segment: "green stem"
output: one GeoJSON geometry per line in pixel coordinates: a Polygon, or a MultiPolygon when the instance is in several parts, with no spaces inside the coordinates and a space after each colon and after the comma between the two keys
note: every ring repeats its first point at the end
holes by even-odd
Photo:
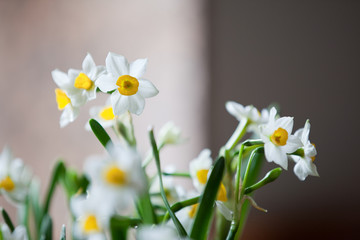
{"type": "Polygon", "coordinates": [[[166,176],[182,177],[186,177],[189,178],[191,177],[189,173],[172,173],[162,172],[163,175],[166,176]]]}
{"type": "MultiPolygon", "coordinates": [[[[153,159],[153,153],[154,152],[150,151],[149,152],[147,155],[147,156],[143,162],[142,166],[144,170],[145,168],[146,170],[146,167],[150,164],[153,159]]],[[[163,143],[158,146],[158,150],[160,153],[160,150],[166,145],[163,143]]]]}
{"type": "MultiPolygon", "coordinates": [[[[171,206],[171,209],[174,213],[184,208],[198,203],[200,198],[200,196],[199,196],[197,197],[196,197],[182,201],[176,203],[171,206]]],[[[168,211],[164,216],[163,221],[164,222],[168,220],[170,216],[168,211]]]]}

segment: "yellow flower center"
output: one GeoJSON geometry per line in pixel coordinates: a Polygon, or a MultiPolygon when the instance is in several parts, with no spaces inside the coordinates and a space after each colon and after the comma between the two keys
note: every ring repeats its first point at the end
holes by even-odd
{"type": "Polygon", "coordinates": [[[112,166],[108,168],[105,173],[105,178],[107,182],[113,185],[122,185],[126,183],[126,173],[122,170],[116,166],[112,166]]]}
{"type": "Polygon", "coordinates": [[[286,145],[288,138],[288,133],[285,129],[281,128],[279,128],[271,135],[270,139],[275,145],[282,146],[286,145]]]}
{"type": "Polygon", "coordinates": [[[15,187],[15,185],[11,178],[8,175],[7,177],[0,181],[0,188],[4,188],[6,191],[11,192],[15,187]]]}
{"type": "Polygon", "coordinates": [[[74,85],[75,88],[89,90],[93,87],[93,82],[86,74],[82,73],[80,73],[75,80],[74,85]]]}
{"type": "Polygon", "coordinates": [[[197,210],[199,204],[198,203],[193,205],[192,206],[189,212],[188,211],[188,215],[190,218],[194,218],[195,214],[196,214],[197,210]]]}
{"type": "Polygon", "coordinates": [[[100,231],[100,227],[98,226],[96,217],[93,215],[88,215],[83,224],[83,229],[85,233],[90,233],[95,231],[96,232],[100,231]]]}
{"type": "Polygon", "coordinates": [[[111,106],[107,107],[104,107],[99,114],[100,115],[98,116],[104,120],[113,120],[115,116],[114,115],[113,110],[111,106]]]}
{"type": "Polygon", "coordinates": [[[138,90],[139,84],[138,80],[135,78],[129,75],[123,75],[119,77],[116,83],[117,86],[119,86],[118,91],[123,95],[130,96],[136,94],[138,90]]]}
{"type": "Polygon", "coordinates": [[[206,169],[202,169],[198,171],[197,170],[196,174],[198,181],[202,184],[206,184],[207,180],[208,171],[210,171],[206,169]]]}
{"type": "Polygon", "coordinates": [[[56,99],[57,105],[58,103],[58,108],[59,110],[63,110],[66,106],[68,104],[71,102],[69,98],[68,97],[65,92],[58,88],[56,90],[55,88],[56,99]]]}
{"type": "Polygon", "coordinates": [[[220,188],[219,188],[217,196],[217,200],[224,202],[226,202],[228,200],[227,197],[227,192],[225,187],[223,183],[221,183],[220,188]]]}

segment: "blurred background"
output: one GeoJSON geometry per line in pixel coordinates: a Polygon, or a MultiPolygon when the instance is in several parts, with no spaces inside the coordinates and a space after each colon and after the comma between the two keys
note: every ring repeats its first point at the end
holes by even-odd
{"type": "MultiPolygon", "coordinates": [[[[256,198],[258,204],[269,210],[268,214],[252,210],[243,239],[356,239],[359,205],[358,169],[360,165],[356,151],[359,127],[360,27],[360,2],[348,0],[279,1],[179,0],[128,1],[70,0],[57,1],[43,0],[0,0],[0,147],[10,145],[16,157],[21,157],[41,180],[43,193],[57,158],[63,158],[68,165],[80,170],[87,156],[102,153],[103,149],[94,136],[83,128],[89,117],[87,107],[81,109],[80,118],[61,130],[58,123],[61,112],[57,110],[54,92],[56,86],[51,77],[51,71],[57,68],[63,71],[73,68],[79,69],[87,52],[91,53],[97,64],[103,64],[109,51],[124,55],[130,61],[147,56],[149,63],[145,77],[153,82],[160,91],[159,96],[147,100],[144,114],[134,118],[141,153],[145,155],[149,147],[146,130],[151,123],[156,130],[171,119],[182,129],[187,142],[177,147],[165,149],[161,158],[168,164],[175,164],[179,170],[186,170],[189,162],[204,148],[209,147],[215,155],[235,129],[237,121],[225,111],[225,101],[232,100],[245,105],[252,104],[261,109],[275,102],[281,105],[281,116],[295,116],[295,129],[302,127],[308,118],[312,126],[310,138],[318,148],[316,163],[321,178],[309,177],[303,183],[292,173],[292,166],[274,183],[258,191],[256,198]]],[[[69,222],[63,193],[58,190],[51,211],[56,217],[54,227],[69,222]]],[[[12,209],[4,200],[0,197],[0,205],[12,209]]],[[[88,106],[103,104],[105,97],[88,106]]],[[[276,165],[267,164],[263,173],[276,165]]]]}

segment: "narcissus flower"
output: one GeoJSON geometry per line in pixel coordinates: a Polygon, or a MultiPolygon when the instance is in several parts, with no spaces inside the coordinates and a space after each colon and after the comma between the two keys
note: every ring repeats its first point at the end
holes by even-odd
{"type": "Polygon", "coordinates": [[[82,66],[82,70],[69,69],[68,74],[69,79],[74,88],[69,92],[71,99],[81,99],[80,103],[74,101],[74,105],[82,105],[82,103],[96,98],[96,89],[95,82],[97,81],[98,77],[105,73],[105,66],[96,66],[95,62],[89,53],[88,53],[83,61],[82,66]]]}
{"type": "MultiPolygon", "coordinates": [[[[190,169],[190,175],[193,181],[193,183],[196,189],[201,193],[204,189],[209,176],[210,170],[212,164],[211,151],[208,149],[204,149],[199,155],[198,157],[190,162],[189,171],[190,169]]],[[[227,200],[227,194],[226,189],[223,183],[221,183],[218,193],[217,198],[217,200],[224,202],[228,201],[227,200]]]]}
{"type": "Polygon", "coordinates": [[[95,84],[98,86],[101,91],[105,92],[114,91],[111,96],[111,101],[113,109],[115,115],[120,115],[126,111],[130,111],[130,112],[138,115],[142,113],[145,105],[145,98],[153,97],[158,94],[158,91],[154,85],[149,81],[141,78],[145,72],[147,63],[147,59],[139,59],[129,64],[124,56],[113,53],[110,52],[106,59],[106,64],[107,74],[101,76],[95,84]]]}
{"type": "Polygon", "coordinates": [[[0,155],[0,194],[4,195],[10,202],[17,204],[24,202],[28,193],[31,181],[32,175],[30,171],[24,164],[22,160],[18,158],[14,158],[9,148],[5,147],[3,151],[0,155]]]}
{"type": "Polygon", "coordinates": [[[166,226],[157,226],[149,227],[151,226],[147,226],[145,227],[141,227],[138,232],[137,237],[136,239],[141,240],[165,240],[176,239],[180,239],[177,233],[173,228],[166,226]]]}
{"type": "Polygon", "coordinates": [[[158,139],[159,145],[172,144],[178,144],[184,141],[184,140],[181,136],[181,130],[172,122],[167,122],[160,130],[158,139]]]}
{"type": "Polygon", "coordinates": [[[118,199],[117,205],[118,203],[117,209],[121,211],[122,209],[126,208],[131,201],[130,199],[144,190],[144,180],[141,165],[141,160],[139,155],[133,148],[126,148],[119,146],[108,145],[107,148],[109,155],[103,157],[95,156],[88,159],[85,164],[85,173],[90,178],[92,187],[101,189],[106,193],[109,198],[113,197],[118,199]]]}
{"type": "Polygon", "coordinates": [[[240,121],[246,119],[252,123],[258,123],[260,119],[260,112],[254,106],[250,105],[244,107],[244,106],[238,103],[232,101],[228,101],[225,106],[228,112],[232,115],[238,120],[240,121]]]}
{"type": "Polygon", "coordinates": [[[2,238],[0,239],[9,240],[28,240],[27,232],[25,226],[21,225],[17,226],[12,233],[9,228],[6,224],[2,224],[1,228],[1,232],[2,238]]]}
{"type": "Polygon", "coordinates": [[[259,126],[260,135],[264,143],[265,156],[268,162],[274,162],[279,165],[285,169],[288,167],[287,154],[292,153],[300,147],[301,147],[301,141],[297,136],[291,135],[292,130],[293,126],[293,117],[282,117],[278,119],[275,118],[277,113],[275,107],[270,110],[269,123],[264,125],[259,126]]]}
{"type": "Polygon", "coordinates": [[[103,193],[99,192],[94,192],[90,191],[89,195],[80,195],[72,197],[70,203],[71,210],[74,215],[76,219],[73,229],[74,235],[77,239],[104,240],[106,240],[106,234],[108,231],[109,221],[111,216],[115,214],[115,211],[113,207],[113,204],[109,204],[108,199],[103,193]]]}
{"type": "MultiPolygon", "coordinates": [[[[94,119],[99,122],[102,126],[104,128],[115,126],[118,116],[116,116],[114,115],[110,100],[109,98],[105,105],[101,106],[97,106],[91,107],[89,111],[90,117],[94,119]]],[[[86,129],[89,130],[91,130],[89,123],[86,124],[86,129]]]]}
{"type": "Polygon", "coordinates": [[[316,154],[317,154],[316,150],[315,145],[310,142],[309,139],[310,127],[310,123],[308,119],[305,124],[304,128],[297,130],[294,135],[298,137],[301,140],[302,146],[299,150],[299,155],[290,155],[290,158],[294,160],[295,163],[294,170],[295,175],[301,180],[305,180],[308,175],[317,176],[319,176],[317,169],[314,163],[316,154]]]}
{"type": "Polygon", "coordinates": [[[72,103],[76,102],[79,106],[85,103],[85,99],[80,96],[76,95],[70,99],[69,94],[74,91],[74,87],[71,83],[70,79],[69,79],[67,74],[56,69],[57,70],[52,71],[52,76],[54,81],[59,88],[55,89],[56,101],[58,105],[58,109],[63,111],[60,118],[60,127],[64,127],[75,120],[79,113],[79,108],[72,103]]]}

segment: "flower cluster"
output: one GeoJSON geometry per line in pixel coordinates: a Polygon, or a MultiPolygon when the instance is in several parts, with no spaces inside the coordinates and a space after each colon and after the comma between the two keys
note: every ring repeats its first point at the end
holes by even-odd
{"type": "MultiPolygon", "coordinates": [[[[126,239],[131,236],[141,240],[164,239],[205,239],[210,229],[215,210],[217,227],[212,231],[217,239],[240,239],[242,228],[251,207],[267,212],[255,202],[254,192],[279,178],[283,168],[287,170],[289,161],[294,162],[294,173],[302,182],[309,176],[319,176],[314,162],[317,152],[314,144],[309,140],[310,124],[308,119],[303,127],[293,133],[293,117],[280,117],[274,107],[260,111],[253,106],[244,106],[235,102],[227,102],[225,106],[228,112],[240,122],[214,160],[209,149],[202,150],[197,157],[190,161],[188,171],[179,173],[175,167],[162,167],[159,153],[167,146],[180,144],[186,142],[182,136],[181,131],[173,122],[169,122],[161,128],[156,139],[153,128],[148,131],[151,149],[146,157],[142,157],[138,152],[132,119],[132,114],[142,114],[144,107],[145,99],[157,95],[158,91],[152,83],[142,78],[146,69],[147,59],[139,59],[129,64],[123,56],[110,52],[106,59],[106,66],[97,66],[89,53],[84,59],[81,70],[70,69],[67,74],[56,69],[51,74],[58,87],[55,91],[58,108],[63,111],[60,120],[60,126],[64,127],[78,116],[80,107],[89,101],[95,99],[98,91],[110,95],[104,106],[91,107],[90,114],[91,118],[85,128],[91,130],[104,147],[105,154],[89,157],[85,160],[83,171],[79,172],[67,166],[63,161],[59,161],[55,166],[44,201],[39,200],[39,184],[21,159],[13,157],[9,149],[5,147],[0,156],[0,194],[13,203],[23,217],[16,227],[5,210],[1,209],[4,221],[0,230],[0,239],[14,239],[19,240],[52,238],[52,222],[50,214],[51,203],[55,187],[61,185],[66,195],[72,217],[71,238],[81,240],[126,239]],[[260,178],[260,168],[267,160],[280,166],[269,171],[264,177],[260,178]],[[177,183],[176,178],[188,178],[192,183],[192,191],[177,183]],[[114,130],[116,139],[111,139],[105,128],[110,127],[114,130]],[[154,173],[148,169],[154,163],[158,172],[154,173]],[[252,133],[252,138],[244,139],[247,133],[252,133]]],[[[60,238],[66,240],[66,227],[64,226],[60,238]]]]}
{"type": "Polygon", "coordinates": [[[57,69],[51,72],[54,81],[58,87],[55,91],[57,104],[59,110],[63,110],[60,120],[60,126],[63,127],[76,119],[79,113],[79,108],[89,101],[96,98],[96,92],[99,90],[105,93],[111,92],[110,100],[106,105],[101,108],[93,109],[90,115],[97,115],[104,122],[113,121],[115,116],[119,116],[127,111],[138,115],[142,113],[145,105],[145,98],[149,98],[157,95],[158,91],[154,85],[149,81],[142,78],[146,70],[147,63],[147,59],[139,59],[129,64],[127,60],[124,56],[110,52],[106,58],[106,66],[97,66],[94,61],[91,55],[87,54],[82,64],[82,70],[69,69],[67,74],[57,69]]]}

